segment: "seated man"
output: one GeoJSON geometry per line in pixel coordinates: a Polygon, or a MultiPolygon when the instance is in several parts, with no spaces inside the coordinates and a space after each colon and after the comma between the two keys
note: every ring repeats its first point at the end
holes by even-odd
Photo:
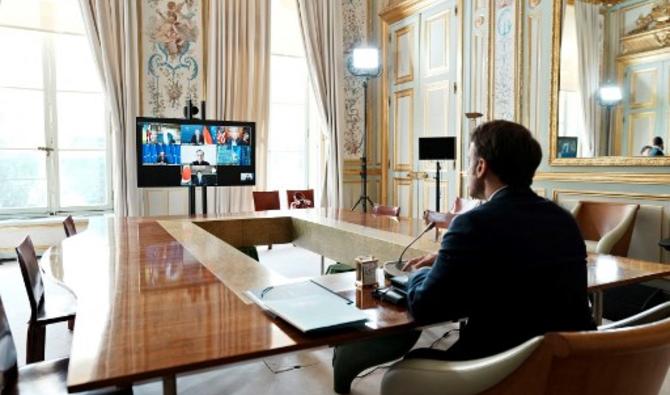
{"type": "MultiPolygon", "coordinates": [[[[446,351],[421,349],[411,352],[408,357],[460,360],[486,357],[511,348],[533,337],[551,331],[573,331],[594,329],[587,301],[586,249],[577,225],[569,213],[552,202],[537,196],[530,188],[534,174],[541,160],[541,147],[524,126],[505,121],[495,121],[481,125],[472,133],[469,157],[469,193],[474,198],[487,200],[484,204],[456,217],[445,234],[439,252],[408,261],[406,269],[411,271],[408,286],[408,307],[415,320],[420,323],[442,322],[464,318],[468,319],[455,344],[446,351]]],[[[334,353],[335,388],[336,392],[348,392],[351,380],[365,368],[400,357],[410,349],[418,337],[418,331],[339,347],[334,353]]]]}

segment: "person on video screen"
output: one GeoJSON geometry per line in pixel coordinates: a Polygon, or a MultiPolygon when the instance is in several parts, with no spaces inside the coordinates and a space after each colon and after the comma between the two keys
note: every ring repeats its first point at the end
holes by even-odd
{"type": "Polygon", "coordinates": [[[198,149],[196,152],[196,160],[191,163],[193,165],[203,165],[207,166],[211,164],[208,161],[204,160],[204,156],[205,154],[203,150],[198,149]]]}
{"type": "Polygon", "coordinates": [[[245,141],[245,135],[249,136],[239,128],[236,127],[226,128],[224,135],[225,144],[220,145],[219,152],[219,163],[225,165],[241,166],[239,165],[248,166],[250,163],[250,150],[248,136],[245,141]]]}
{"type": "Polygon", "coordinates": [[[205,144],[204,138],[201,130],[199,129],[195,129],[194,132],[193,136],[191,138],[190,143],[196,145],[201,145],[205,144]]]}
{"type": "Polygon", "coordinates": [[[167,164],[169,163],[165,152],[164,151],[160,151],[157,158],[156,163],[159,164],[167,164]]]}

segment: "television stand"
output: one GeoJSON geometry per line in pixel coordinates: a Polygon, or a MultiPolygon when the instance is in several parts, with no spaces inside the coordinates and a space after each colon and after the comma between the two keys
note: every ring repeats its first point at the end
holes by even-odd
{"type": "MultiPolygon", "coordinates": [[[[196,186],[189,186],[189,216],[196,216],[196,186]]],[[[205,216],[208,212],[207,203],[207,186],[201,186],[202,208],[202,212],[205,216]]]]}

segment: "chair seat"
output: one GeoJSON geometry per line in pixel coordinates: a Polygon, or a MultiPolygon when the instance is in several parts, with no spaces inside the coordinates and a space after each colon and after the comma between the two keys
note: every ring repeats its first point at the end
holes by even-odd
{"type": "MultiPolygon", "coordinates": [[[[66,380],[69,360],[66,358],[56,360],[31,364],[19,369],[18,383],[13,390],[7,392],[12,395],[63,394],[68,394],[66,380]]],[[[77,394],[89,395],[126,394],[132,394],[132,387],[125,389],[113,388],[109,388],[100,390],[81,392],[77,394]]]]}
{"type": "Polygon", "coordinates": [[[44,302],[40,307],[36,319],[37,323],[46,325],[52,323],[66,321],[76,316],[76,299],[71,292],[58,284],[47,282],[44,302]]]}

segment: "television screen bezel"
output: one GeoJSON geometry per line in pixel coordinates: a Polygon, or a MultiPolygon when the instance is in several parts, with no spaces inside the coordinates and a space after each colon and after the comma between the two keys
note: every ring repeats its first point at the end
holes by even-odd
{"type": "MultiPolygon", "coordinates": [[[[141,169],[143,157],[142,150],[142,131],[140,125],[142,123],[159,123],[185,125],[224,126],[251,127],[250,146],[252,147],[251,154],[251,166],[234,166],[216,165],[218,173],[223,169],[233,167],[237,168],[241,167],[252,170],[248,171],[254,174],[253,179],[251,183],[242,183],[219,185],[212,185],[212,187],[256,186],[257,173],[256,168],[256,122],[242,121],[204,120],[197,118],[192,119],[174,118],[148,117],[136,117],[135,128],[136,140],[136,164],[137,188],[173,188],[190,187],[190,185],[141,185],[141,169]]],[[[245,170],[240,173],[246,173],[245,170]]]]}
{"type": "Polygon", "coordinates": [[[457,141],[456,137],[452,136],[428,136],[426,137],[419,137],[418,142],[418,148],[419,160],[436,160],[440,161],[447,160],[455,160],[457,155],[457,141]],[[437,157],[433,155],[425,155],[425,150],[421,149],[423,144],[424,148],[431,142],[435,142],[435,140],[442,140],[449,141],[453,149],[453,157],[449,157],[443,156],[437,157]],[[424,155],[421,155],[423,150],[424,155]]]}

